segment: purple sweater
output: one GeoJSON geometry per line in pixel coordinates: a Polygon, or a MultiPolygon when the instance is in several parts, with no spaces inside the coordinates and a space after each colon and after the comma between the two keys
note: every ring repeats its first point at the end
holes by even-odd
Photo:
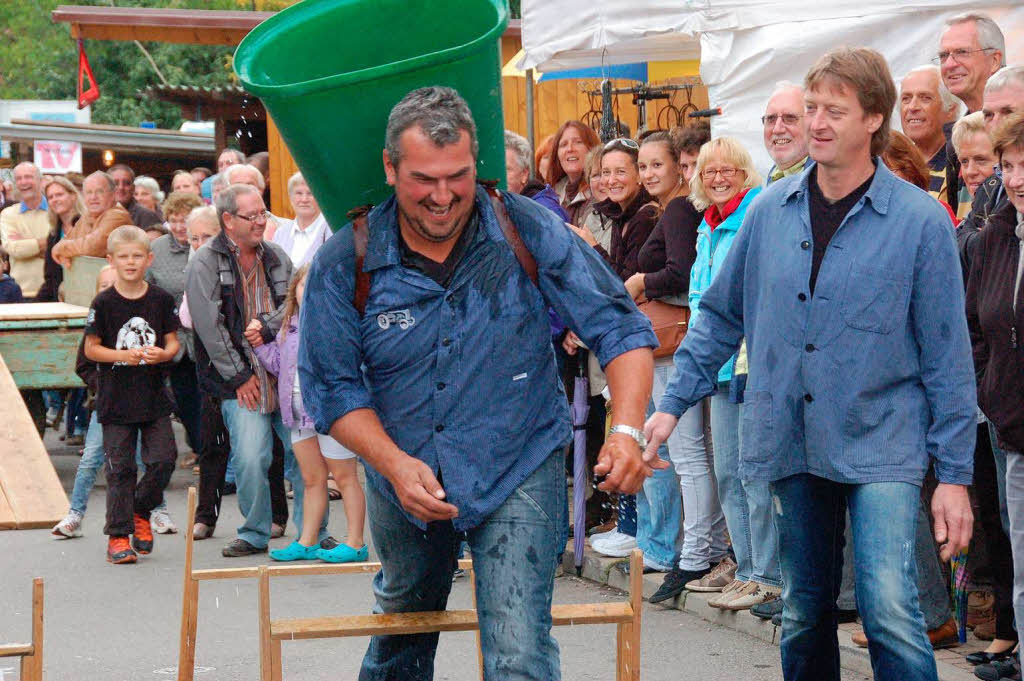
{"type": "Polygon", "coordinates": [[[288,332],[282,344],[280,332],[274,341],[253,349],[257,357],[267,371],[277,376],[278,394],[281,414],[284,425],[290,429],[300,428],[309,429],[314,428],[314,424],[303,408],[301,422],[296,423],[293,415],[292,396],[297,376],[297,358],[299,346],[299,331],[296,315],[288,323],[288,332]]]}

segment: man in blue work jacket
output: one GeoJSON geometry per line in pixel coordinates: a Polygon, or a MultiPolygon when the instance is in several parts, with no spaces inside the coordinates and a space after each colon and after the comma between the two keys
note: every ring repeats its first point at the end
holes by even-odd
{"type": "MultiPolygon", "coordinates": [[[[551,597],[557,558],[564,551],[568,524],[563,452],[570,439],[570,420],[550,341],[548,305],[598,354],[615,400],[613,427],[595,469],[609,491],[635,493],[652,470],[642,459],[644,414],[650,396],[656,336],[615,276],[591,248],[575,237],[553,213],[524,197],[505,195],[503,204],[539,271],[535,286],[502,231],[487,192],[476,184],[476,128],[466,103],[453,89],[434,87],[412,91],[390,112],[385,141],[384,170],[395,195],[368,214],[368,241],[362,268],[371,278],[364,311],[355,306],[356,254],[352,229],[341,229],[316,255],[305,290],[299,363],[304,404],[322,433],[328,433],[362,457],[367,464],[367,502],[372,538],[383,567],[373,580],[378,613],[445,610],[462,532],[472,552],[485,679],[559,679],[559,649],[551,634],[551,597]]],[[[359,679],[431,680],[438,634],[373,637],[359,679]]]]}
{"type": "Polygon", "coordinates": [[[920,488],[931,457],[939,484],[932,501],[936,537],[946,561],[968,545],[973,522],[966,487],[972,482],[976,395],[957,249],[947,213],[930,195],[897,178],[877,159],[886,145],[896,91],[885,59],[873,50],[842,48],[822,56],[805,78],[805,115],[812,165],[801,173],[772,183],[752,205],[719,274],[701,301],[701,315],[674,356],[676,373],[656,413],[647,422],[649,456],[669,434],[678,416],[714,390],[716,372],[746,338],[750,366],[742,416],[741,476],[771,482],[784,584],[784,609],[781,648],[783,670],[786,681],[837,681],[840,677],[835,612],[841,572],[845,509],[851,516],[857,595],[876,680],[935,681],[936,668],[918,601],[913,549],[920,488]]]}

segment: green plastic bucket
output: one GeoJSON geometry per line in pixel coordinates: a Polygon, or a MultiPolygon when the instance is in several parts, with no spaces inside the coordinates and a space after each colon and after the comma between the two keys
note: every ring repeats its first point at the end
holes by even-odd
{"type": "Polygon", "coordinates": [[[306,0],[276,14],[249,33],[235,52],[234,67],[244,88],[262,100],[330,223],[335,230],[349,221],[345,214],[354,207],[384,201],[390,194],[382,164],[386,122],[392,107],[414,88],[436,85],[453,87],[467,100],[476,122],[480,147],[478,177],[504,181],[505,175],[499,41],[509,18],[504,0],[306,0]]]}

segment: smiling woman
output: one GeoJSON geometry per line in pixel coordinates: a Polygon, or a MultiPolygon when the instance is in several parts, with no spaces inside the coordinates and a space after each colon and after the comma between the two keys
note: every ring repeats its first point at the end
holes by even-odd
{"type": "Polygon", "coordinates": [[[588,178],[584,176],[586,156],[589,150],[601,142],[593,130],[579,121],[571,120],[564,123],[555,134],[549,156],[550,160],[546,180],[558,194],[563,207],[569,215],[571,224],[580,225],[580,214],[590,196],[588,178]]]}

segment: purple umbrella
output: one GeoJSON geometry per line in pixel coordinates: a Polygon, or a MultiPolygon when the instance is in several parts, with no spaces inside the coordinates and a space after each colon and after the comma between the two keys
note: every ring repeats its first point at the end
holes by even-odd
{"type": "Polygon", "coordinates": [[[574,435],[574,479],[573,490],[574,548],[575,564],[577,575],[581,577],[586,529],[586,494],[589,477],[587,467],[586,428],[589,412],[589,383],[587,375],[588,353],[580,349],[577,355],[577,370],[573,389],[572,416],[574,435]]]}

